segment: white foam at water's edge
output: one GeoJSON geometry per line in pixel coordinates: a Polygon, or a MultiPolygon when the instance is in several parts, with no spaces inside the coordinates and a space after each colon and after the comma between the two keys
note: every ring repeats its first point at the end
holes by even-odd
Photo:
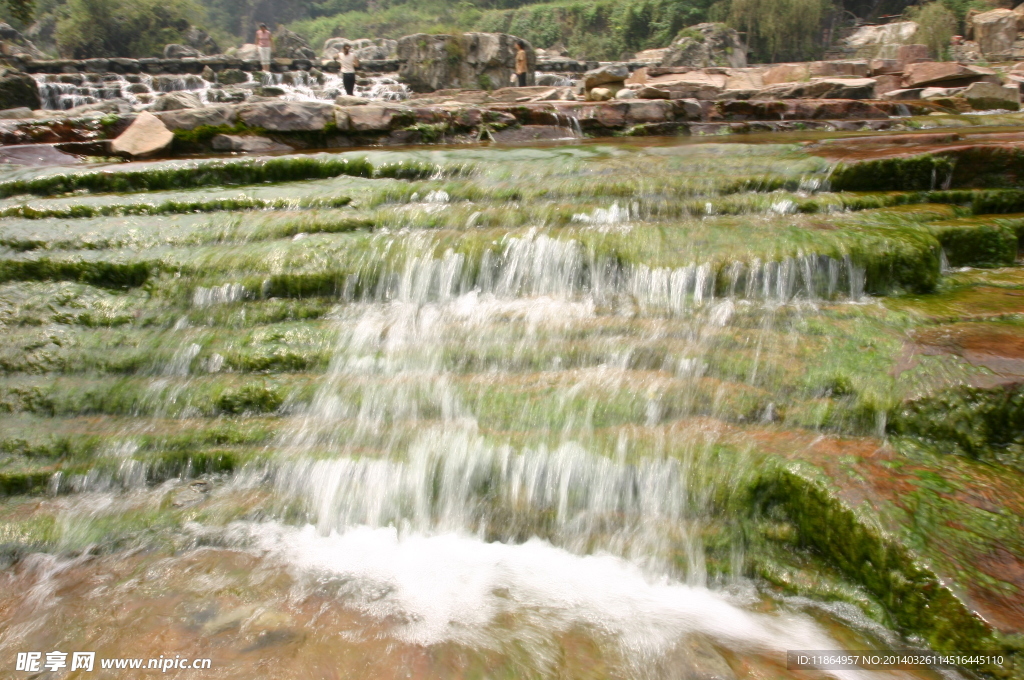
{"type": "MultiPolygon", "coordinates": [[[[656,659],[686,635],[701,634],[736,652],[783,654],[790,649],[836,649],[840,647],[810,617],[797,613],[762,614],[748,611],[733,603],[724,593],[649,576],[629,561],[606,554],[579,556],[536,538],[521,544],[488,543],[468,535],[401,534],[393,528],[357,527],[323,536],[312,526],[297,528],[272,522],[234,527],[274,557],[322,583],[335,582],[357,608],[376,618],[400,621],[393,633],[408,643],[430,645],[451,641],[467,645],[488,647],[503,633],[493,630],[497,620],[517,620],[549,634],[585,626],[601,637],[610,636],[624,654],[656,659]]],[[[862,676],[852,672],[834,672],[835,677],[851,680],[862,676]]]]}

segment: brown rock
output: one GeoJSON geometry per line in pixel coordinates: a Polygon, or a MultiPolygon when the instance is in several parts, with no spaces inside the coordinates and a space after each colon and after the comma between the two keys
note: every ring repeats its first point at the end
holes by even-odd
{"type": "Polygon", "coordinates": [[[874,89],[875,97],[881,97],[886,93],[902,88],[902,76],[897,73],[892,75],[881,75],[875,76],[875,85],[874,89]]]}
{"type": "Polygon", "coordinates": [[[907,66],[904,72],[903,85],[908,88],[921,87],[942,83],[961,84],[965,85],[980,80],[985,76],[993,76],[996,72],[981,67],[967,66],[954,62],[919,62],[907,66]]]}
{"type": "Polygon", "coordinates": [[[782,83],[795,82],[805,80],[810,77],[810,72],[808,64],[804,63],[796,64],[780,64],[773,67],[764,73],[763,78],[764,85],[772,85],[782,83]]]}
{"type": "Polygon", "coordinates": [[[624,82],[626,85],[637,84],[646,84],[648,75],[648,67],[642,67],[632,72],[624,82]]]}
{"type": "Polygon", "coordinates": [[[725,120],[732,121],[761,120],[780,120],[790,109],[786,102],[778,101],[756,101],[734,100],[718,102],[715,107],[725,120]]]}
{"type": "Polygon", "coordinates": [[[869,63],[865,60],[839,60],[835,61],[825,61],[809,62],[808,67],[810,77],[839,77],[843,76],[854,77],[866,77],[869,73],[869,63]]]}
{"type": "Polygon", "coordinates": [[[1014,11],[1007,9],[996,9],[991,11],[975,15],[972,20],[974,40],[978,43],[984,58],[991,60],[1000,60],[1009,58],[1012,54],[1013,46],[1018,30],[1018,16],[1014,11]]]}
{"type": "Polygon", "coordinates": [[[592,109],[592,116],[602,127],[622,127],[626,125],[626,114],[630,105],[628,102],[617,102],[619,103],[600,104],[592,109]]]}
{"type": "Polygon", "coordinates": [[[657,123],[669,121],[674,119],[673,109],[672,104],[666,101],[630,101],[628,105],[626,116],[627,123],[632,124],[657,123]]]}
{"type": "Polygon", "coordinates": [[[901,101],[918,100],[922,98],[923,88],[910,88],[908,89],[894,89],[881,94],[880,98],[889,101],[901,101]]]}
{"type": "Polygon", "coordinates": [[[915,44],[909,45],[900,45],[897,50],[897,61],[903,69],[908,65],[921,62],[932,61],[930,57],[930,51],[927,45],[915,44]]]}
{"type": "Polygon", "coordinates": [[[478,108],[468,108],[457,110],[453,112],[453,122],[457,127],[466,128],[474,128],[480,125],[482,121],[482,111],[478,108]]]}
{"type": "Polygon", "coordinates": [[[875,79],[837,79],[817,79],[806,82],[788,83],[782,83],[764,88],[753,97],[753,99],[791,99],[798,98],[831,99],[869,99],[874,98],[875,79]]]}
{"type": "Polygon", "coordinates": [[[866,102],[855,100],[796,100],[791,103],[791,114],[787,114],[785,118],[804,119],[846,120],[855,119],[888,119],[888,114],[873,105],[866,102]]]}
{"type": "Polygon", "coordinates": [[[869,66],[870,74],[874,77],[881,75],[901,74],[904,66],[898,59],[871,59],[869,66]]]}
{"type": "Polygon", "coordinates": [[[1018,110],[1020,106],[1020,89],[1015,86],[1004,86],[986,82],[975,82],[960,93],[975,110],[988,110],[997,109],[1018,110]]]}
{"type": "Polygon", "coordinates": [[[693,99],[685,98],[687,99],[674,99],[671,101],[674,117],[678,120],[698,121],[703,119],[703,108],[700,101],[693,99]]]}
{"type": "Polygon", "coordinates": [[[366,106],[348,107],[347,111],[351,124],[352,131],[361,132],[377,132],[389,130],[394,126],[401,125],[412,122],[413,116],[409,109],[387,106],[368,105],[366,106]]]}
{"type": "Polygon", "coordinates": [[[670,99],[670,90],[651,86],[644,86],[634,92],[637,99],[670,99]]]}
{"type": "MultiPolygon", "coordinates": [[[[309,102],[270,101],[242,105],[237,108],[238,116],[248,125],[278,132],[307,131],[322,131],[329,122],[335,122],[334,105],[329,103],[309,102]]],[[[362,107],[351,107],[354,109],[362,107]]]]}
{"type": "Polygon", "coordinates": [[[112,152],[118,155],[123,155],[133,158],[144,158],[158,154],[168,149],[174,139],[174,135],[161,120],[151,113],[144,111],[139,113],[134,122],[119,136],[112,142],[111,147],[112,152]]]}

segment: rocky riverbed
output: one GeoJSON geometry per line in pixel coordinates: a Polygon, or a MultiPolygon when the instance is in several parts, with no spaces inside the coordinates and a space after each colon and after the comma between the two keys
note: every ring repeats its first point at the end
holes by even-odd
{"type": "MultiPolygon", "coordinates": [[[[431,148],[100,164],[76,168],[3,166],[0,181],[0,366],[0,512],[3,652],[63,650],[211,658],[210,678],[259,674],[303,678],[327,668],[356,677],[495,675],[550,677],[802,677],[786,667],[786,649],[922,649],[994,652],[1003,662],[956,670],[919,667],[903,674],[929,680],[950,674],[1018,678],[1022,609],[1022,274],[1021,121],[1012,116],[995,124],[896,134],[809,131],[431,148]]],[[[603,112],[635,102],[580,104],[603,112]]]]}

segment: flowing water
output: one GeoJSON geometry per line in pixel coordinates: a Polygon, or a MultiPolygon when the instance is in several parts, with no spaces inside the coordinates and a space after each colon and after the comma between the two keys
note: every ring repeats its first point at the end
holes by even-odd
{"type": "MultiPolygon", "coordinates": [[[[227,86],[208,81],[198,75],[168,75],[70,74],[56,75],[38,74],[34,76],[38,86],[43,110],[64,110],[105,101],[124,101],[135,110],[148,108],[160,94],[182,91],[192,92],[198,96],[203,105],[237,101],[239,96],[244,97],[256,93],[259,88],[272,87],[281,91],[280,99],[291,101],[333,101],[344,92],[341,75],[324,72],[293,71],[282,73],[247,72],[245,81],[227,86]]],[[[411,91],[397,80],[397,74],[363,77],[357,82],[354,92],[356,96],[383,101],[394,101],[406,99],[411,91]]]]}
{"type": "MultiPolygon", "coordinates": [[[[929,225],[956,217],[948,205],[898,205],[894,194],[856,195],[828,192],[829,163],[794,144],[671,144],[353,152],[303,157],[305,163],[367,158],[375,172],[272,184],[176,189],[160,180],[176,169],[199,176],[211,159],[68,169],[4,169],[0,313],[6,338],[0,392],[6,498],[0,505],[3,582],[0,658],[22,651],[97,651],[100,657],[209,657],[211,670],[177,672],[178,677],[802,678],[786,668],[785,650],[879,648],[926,643],[900,637],[870,591],[793,548],[767,546],[758,536],[782,526],[753,512],[750,492],[766,468],[764,439],[796,432],[812,441],[847,435],[882,443],[892,402],[943,371],[971,375],[971,367],[933,357],[898,381],[885,372],[909,321],[881,301],[914,285],[883,265],[895,253],[922,259],[925,278],[941,275],[929,225]],[[96,183],[72,196],[48,195],[44,182],[64,172],[141,172],[151,175],[146,193],[110,194],[96,183]],[[773,569],[811,576],[805,587],[780,588],[764,575],[773,569]],[[211,205],[231,198],[237,210],[211,205]]],[[[923,669],[887,674],[936,677],[923,669]]]]}

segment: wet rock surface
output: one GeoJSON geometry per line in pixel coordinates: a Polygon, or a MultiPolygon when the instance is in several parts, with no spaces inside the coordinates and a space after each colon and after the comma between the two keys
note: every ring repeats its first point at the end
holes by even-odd
{"type": "MultiPolygon", "coordinates": [[[[1020,117],[917,116],[915,122],[959,126],[898,134],[820,126],[760,136],[698,136],[701,129],[756,132],[763,119],[883,109],[884,101],[632,99],[609,102],[527,102],[337,107],[327,103],[334,136],[405,144],[485,131],[508,144],[438,147],[18,169],[0,184],[0,319],[6,341],[0,351],[0,524],[4,531],[0,634],[41,616],[33,588],[50,583],[62,593],[44,609],[50,623],[17,642],[41,649],[105,647],[165,653],[169,630],[181,651],[217,660],[211,676],[309,677],[325,667],[398,678],[414,666],[426,675],[585,677],[787,678],[786,649],[893,645],[900,634],[932,649],[1014,652],[1012,636],[1024,630],[1022,590],[1021,269],[1020,117]],[[558,140],[582,130],[650,130],[649,139],[558,140]],[[682,123],[691,137],[658,135],[682,123]]],[[[312,131],[251,134],[240,128],[211,137],[225,147],[313,139],[312,131]]],[[[197,126],[175,144],[210,133],[197,126]]]]}

